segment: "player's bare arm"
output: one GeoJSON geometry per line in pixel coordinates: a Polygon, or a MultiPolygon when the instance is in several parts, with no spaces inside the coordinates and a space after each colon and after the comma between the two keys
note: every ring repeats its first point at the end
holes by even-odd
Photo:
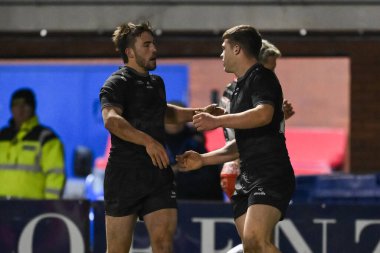
{"type": "Polygon", "coordinates": [[[238,129],[245,129],[261,127],[269,124],[272,120],[274,112],[274,107],[269,104],[260,104],[252,109],[239,113],[222,115],[220,116],[215,116],[205,113],[201,113],[193,116],[193,122],[198,131],[202,131],[214,129],[220,127],[238,129]]]}
{"type": "Polygon", "coordinates": [[[189,171],[199,169],[204,166],[209,165],[221,164],[225,162],[234,160],[240,157],[239,155],[235,139],[232,141],[228,142],[225,146],[221,148],[204,154],[200,154],[194,151],[188,151],[181,155],[178,155],[176,158],[178,165],[180,171],[189,171]]]}
{"type": "Polygon", "coordinates": [[[121,108],[113,106],[104,107],[102,111],[102,115],[104,123],[105,128],[109,130],[113,134],[122,139],[129,142],[136,143],[134,144],[145,146],[146,150],[148,154],[151,158],[153,164],[161,169],[166,168],[169,164],[169,159],[163,146],[149,135],[135,128],[126,120],[121,116],[122,112],[121,108]]]}

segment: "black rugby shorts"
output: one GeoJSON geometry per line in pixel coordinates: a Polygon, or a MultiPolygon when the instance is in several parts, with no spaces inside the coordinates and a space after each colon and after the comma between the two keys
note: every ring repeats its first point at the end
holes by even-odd
{"type": "Polygon", "coordinates": [[[153,170],[133,169],[126,170],[125,167],[122,171],[118,167],[116,173],[114,173],[113,168],[106,168],[110,169],[106,175],[104,184],[105,190],[105,212],[107,216],[119,217],[137,214],[140,219],[147,214],[162,209],[177,208],[176,193],[175,186],[173,180],[173,173],[170,167],[163,170],[154,167],[153,170]]]}
{"type": "Polygon", "coordinates": [[[272,206],[278,209],[281,213],[280,221],[285,217],[288,206],[295,188],[295,181],[293,177],[288,180],[281,181],[281,184],[268,186],[262,185],[264,186],[254,187],[248,194],[238,193],[232,196],[233,211],[234,215],[234,219],[236,219],[247,212],[248,207],[255,204],[262,204],[272,206]]]}

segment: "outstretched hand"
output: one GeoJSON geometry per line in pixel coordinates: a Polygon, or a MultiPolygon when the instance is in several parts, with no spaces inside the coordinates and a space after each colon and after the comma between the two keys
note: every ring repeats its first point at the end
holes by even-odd
{"type": "Polygon", "coordinates": [[[224,108],[217,106],[217,104],[211,104],[203,108],[198,111],[195,112],[195,114],[198,114],[203,112],[208,113],[214,116],[217,116],[224,115],[226,112],[224,108]]]}
{"type": "Polygon", "coordinates": [[[203,165],[203,163],[202,158],[200,154],[194,151],[186,151],[185,153],[181,155],[177,155],[176,158],[177,163],[179,171],[185,172],[193,170],[200,169],[203,165]]]}
{"type": "Polygon", "coordinates": [[[282,105],[283,109],[284,115],[285,120],[289,119],[291,117],[295,114],[295,110],[294,112],[292,104],[287,101],[289,100],[284,100],[283,103],[283,107],[282,105]]]}
{"type": "Polygon", "coordinates": [[[217,117],[212,115],[208,113],[200,113],[193,116],[193,124],[197,131],[202,131],[211,130],[216,128],[219,127],[217,120],[217,117]]]}

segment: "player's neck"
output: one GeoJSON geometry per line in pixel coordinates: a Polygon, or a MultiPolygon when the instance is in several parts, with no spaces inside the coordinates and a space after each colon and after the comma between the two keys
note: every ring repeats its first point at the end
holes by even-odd
{"type": "Polygon", "coordinates": [[[239,78],[243,77],[246,73],[253,65],[257,63],[257,60],[254,58],[243,58],[239,63],[239,64],[236,69],[235,74],[237,78],[239,78]]]}
{"type": "Polygon", "coordinates": [[[131,68],[140,74],[144,75],[148,74],[148,71],[144,68],[139,65],[135,62],[134,61],[130,61],[124,66],[128,66],[126,67],[131,68]]]}

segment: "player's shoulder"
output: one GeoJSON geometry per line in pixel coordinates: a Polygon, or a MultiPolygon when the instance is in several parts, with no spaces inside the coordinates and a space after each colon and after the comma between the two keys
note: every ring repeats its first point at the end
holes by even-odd
{"type": "Polygon", "coordinates": [[[163,80],[161,76],[153,74],[150,74],[150,79],[153,81],[162,82],[163,84],[163,80]]]}
{"type": "Polygon", "coordinates": [[[268,78],[275,77],[275,75],[274,71],[271,70],[265,67],[261,64],[259,64],[257,70],[257,75],[260,75],[264,77],[270,77],[268,78]]]}
{"type": "Polygon", "coordinates": [[[104,84],[104,86],[117,86],[122,85],[126,83],[129,83],[133,81],[133,77],[126,71],[121,68],[121,69],[118,70],[112,73],[107,79],[104,84]]]}
{"type": "Polygon", "coordinates": [[[253,74],[255,82],[256,81],[263,81],[267,83],[278,83],[278,80],[276,74],[272,70],[265,68],[262,64],[258,65],[257,69],[253,74]]]}

